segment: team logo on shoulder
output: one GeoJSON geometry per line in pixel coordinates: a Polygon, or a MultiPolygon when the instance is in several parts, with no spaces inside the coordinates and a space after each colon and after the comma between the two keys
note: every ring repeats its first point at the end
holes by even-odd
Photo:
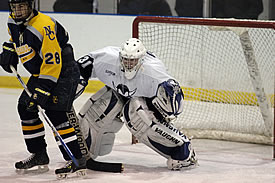
{"type": "Polygon", "coordinates": [[[128,87],[126,85],[120,84],[116,86],[115,86],[114,82],[112,82],[113,84],[113,88],[120,94],[128,98],[130,98],[136,93],[137,89],[136,87],[133,91],[130,91],[128,87]]]}
{"type": "Polygon", "coordinates": [[[51,30],[51,27],[49,26],[45,26],[44,28],[46,33],[46,37],[47,35],[50,40],[54,40],[55,38],[55,32],[51,30]]]}

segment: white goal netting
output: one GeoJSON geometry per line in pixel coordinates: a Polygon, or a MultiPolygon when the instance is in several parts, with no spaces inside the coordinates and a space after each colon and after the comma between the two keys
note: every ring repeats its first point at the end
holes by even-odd
{"type": "Polygon", "coordinates": [[[142,40],[146,48],[154,53],[165,63],[169,73],[179,81],[183,89],[185,95],[184,110],[180,117],[175,121],[175,125],[181,129],[186,135],[198,138],[211,138],[247,142],[273,144],[274,110],[274,76],[275,54],[275,22],[270,22],[231,20],[190,19],[178,18],[146,17],[139,17],[134,21],[133,28],[133,36],[142,40]]]}

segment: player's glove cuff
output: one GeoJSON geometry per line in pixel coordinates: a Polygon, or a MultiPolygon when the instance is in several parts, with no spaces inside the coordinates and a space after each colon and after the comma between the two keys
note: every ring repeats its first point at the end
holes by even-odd
{"type": "Polygon", "coordinates": [[[31,112],[36,112],[37,110],[37,105],[39,105],[43,108],[45,108],[47,106],[47,102],[50,97],[51,94],[48,92],[40,88],[35,88],[35,90],[31,97],[29,102],[28,103],[27,110],[31,112]]]}
{"type": "Polygon", "coordinates": [[[5,71],[11,73],[12,73],[12,69],[11,71],[10,66],[11,64],[16,70],[17,68],[18,60],[18,56],[15,50],[14,45],[13,43],[4,42],[3,45],[3,51],[0,56],[0,64],[5,71]]]}

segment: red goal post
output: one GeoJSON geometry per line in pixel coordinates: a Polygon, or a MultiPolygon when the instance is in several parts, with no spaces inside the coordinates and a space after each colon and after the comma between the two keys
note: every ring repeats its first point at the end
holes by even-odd
{"type": "MultiPolygon", "coordinates": [[[[181,116],[175,123],[185,134],[199,138],[205,138],[238,141],[273,145],[273,158],[275,158],[274,96],[275,30],[275,22],[269,21],[223,19],[186,18],[137,16],[133,22],[132,36],[141,39],[147,49],[154,52],[165,64],[172,75],[179,80],[184,91],[186,108],[181,116]]],[[[132,142],[137,141],[133,137],[132,142]]]]}

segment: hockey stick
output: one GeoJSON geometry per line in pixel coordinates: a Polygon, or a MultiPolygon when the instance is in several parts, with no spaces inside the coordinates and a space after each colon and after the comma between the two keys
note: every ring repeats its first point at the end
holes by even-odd
{"type": "MultiPolygon", "coordinates": [[[[45,113],[41,107],[42,106],[37,105],[37,107],[40,113],[43,117],[54,133],[59,141],[62,145],[69,156],[72,160],[77,167],[78,165],[78,163],[76,159],[62,138],[59,133],[51,122],[48,117],[45,113]]],[[[24,89],[29,96],[31,97],[32,93],[29,90],[24,82],[21,77],[13,66],[10,66],[11,69],[13,73],[21,84],[24,89]]]]}

